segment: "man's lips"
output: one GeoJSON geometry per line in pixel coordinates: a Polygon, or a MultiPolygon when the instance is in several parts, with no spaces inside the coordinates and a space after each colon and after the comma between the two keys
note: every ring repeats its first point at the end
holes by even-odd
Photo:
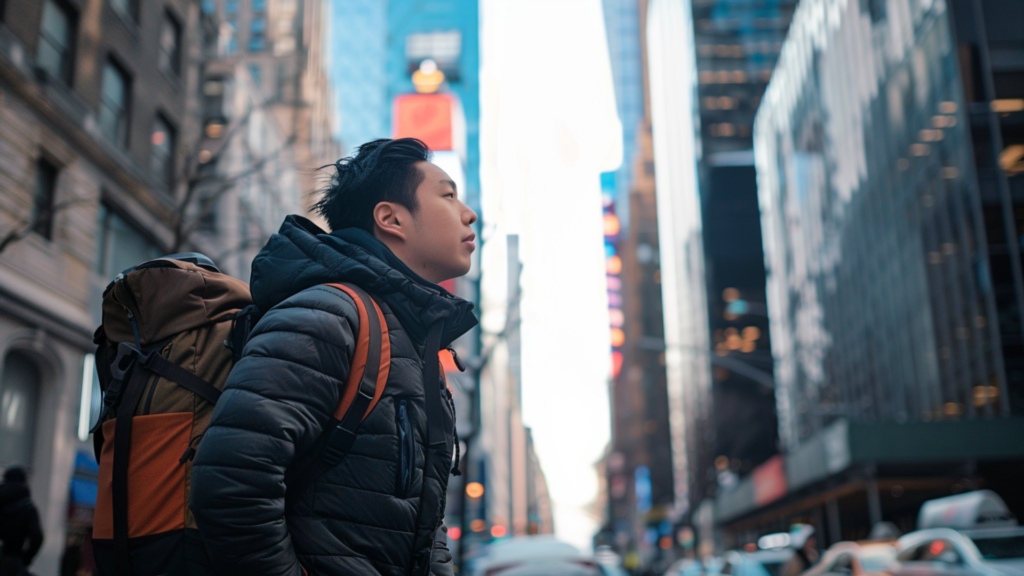
{"type": "Polygon", "coordinates": [[[469,244],[474,250],[475,248],[475,242],[474,242],[476,237],[474,232],[474,234],[469,235],[464,238],[463,238],[462,242],[465,243],[469,244]]]}

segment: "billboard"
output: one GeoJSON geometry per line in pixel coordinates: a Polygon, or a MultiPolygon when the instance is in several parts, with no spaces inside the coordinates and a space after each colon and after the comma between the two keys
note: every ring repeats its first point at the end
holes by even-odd
{"type": "Polygon", "coordinates": [[[395,98],[394,109],[394,138],[412,137],[422,140],[432,151],[449,151],[455,149],[456,100],[451,94],[405,94],[395,98]]]}

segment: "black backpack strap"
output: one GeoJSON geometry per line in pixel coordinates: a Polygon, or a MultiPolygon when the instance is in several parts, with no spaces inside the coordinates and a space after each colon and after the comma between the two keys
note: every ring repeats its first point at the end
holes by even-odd
{"type": "Polygon", "coordinates": [[[150,372],[136,360],[133,365],[116,412],[112,474],[113,541],[116,573],[120,576],[128,576],[132,574],[128,545],[128,474],[130,455],[132,428],[134,413],[143,394],[150,372]]]}
{"type": "Polygon", "coordinates": [[[211,404],[216,404],[220,397],[222,392],[206,381],[188,370],[177,365],[156,353],[151,353],[142,364],[154,373],[183,387],[193,392],[211,404]]]}
{"type": "MultiPolygon", "coordinates": [[[[289,494],[294,495],[301,493],[321,475],[340,463],[349,452],[356,437],[358,429],[375,395],[381,362],[383,332],[375,303],[367,293],[356,285],[345,283],[348,293],[358,298],[357,307],[365,310],[366,326],[360,326],[354,358],[359,355],[359,342],[364,341],[363,332],[367,332],[366,364],[358,384],[358,390],[352,402],[340,418],[337,413],[328,421],[313,447],[306,456],[299,459],[292,467],[294,471],[287,480],[289,494]]],[[[346,389],[342,389],[340,396],[344,397],[346,389]]],[[[350,379],[345,382],[346,387],[350,379]]]]}
{"type": "Polygon", "coordinates": [[[233,356],[236,363],[241,359],[244,346],[253,328],[262,316],[263,312],[255,305],[250,305],[237,312],[234,319],[231,332],[229,339],[225,341],[225,345],[232,350],[233,356]]]}

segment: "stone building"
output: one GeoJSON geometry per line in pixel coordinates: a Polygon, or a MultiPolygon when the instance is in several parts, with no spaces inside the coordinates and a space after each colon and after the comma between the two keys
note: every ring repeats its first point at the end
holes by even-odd
{"type": "Polygon", "coordinates": [[[92,375],[92,334],[99,321],[100,294],[107,281],[121,269],[162,253],[171,243],[184,172],[191,160],[186,153],[199,128],[189,122],[189,94],[195,92],[197,67],[191,57],[200,15],[198,6],[187,0],[6,0],[0,3],[0,240],[0,466],[22,465],[28,469],[34,497],[40,510],[46,541],[32,569],[40,573],[56,574],[67,546],[80,544],[90,523],[89,500],[91,445],[85,442],[98,398],[92,375]]]}

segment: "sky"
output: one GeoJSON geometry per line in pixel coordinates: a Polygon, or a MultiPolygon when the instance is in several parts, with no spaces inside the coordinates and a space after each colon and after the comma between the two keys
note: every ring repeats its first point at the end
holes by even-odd
{"type": "Polygon", "coordinates": [[[547,478],[553,502],[557,537],[588,550],[599,524],[593,505],[599,488],[595,466],[610,439],[609,405],[610,352],[599,173],[615,169],[622,162],[621,125],[617,117],[600,0],[483,0],[481,4],[481,147],[482,207],[487,220],[483,234],[488,240],[482,255],[484,311],[482,322],[485,330],[499,332],[505,323],[501,305],[507,292],[504,235],[519,234],[522,274],[522,394],[524,423],[532,428],[538,455],[547,478]]]}

